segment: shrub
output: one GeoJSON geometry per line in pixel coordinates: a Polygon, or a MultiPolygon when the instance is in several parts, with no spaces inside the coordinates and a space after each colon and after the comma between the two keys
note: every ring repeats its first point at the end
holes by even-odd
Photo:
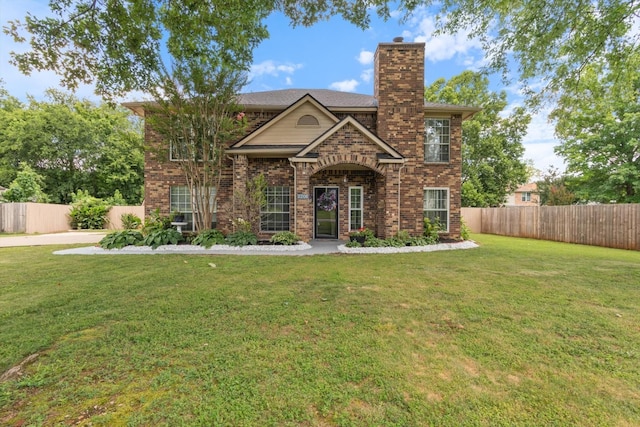
{"type": "Polygon", "coordinates": [[[179,242],[183,240],[182,234],[176,230],[172,228],[165,229],[155,230],[150,233],[144,238],[143,243],[146,246],[150,246],[153,250],[162,245],[168,245],[170,244],[175,245],[179,242]]]}
{"type": "Polygon", "coordinates": [[[293,245],[300,241],[300,238],[294,233],[290,231],[283,231],[275,233],[270,239],[270,242],[273,243],[285,245],[293,245]]]}
{"type": "Polygon", "coordinates": [[[126,230],[136,230],[141,227],[142,222],[140,218],[134,214],[130,213],[122,213],[121,218],[122,227],[126,230]]]}
{"type": "Polygon", "coordinates": [[[107,234],[104,238],[100,240],[99,244],[101,248],[108,249],[120,249],[126,246],[134,245],[138,245],[142,242],[143,238],[142,234],[140,232],[133,230],[121,230],[123,231],[118,231],[107,234]]]}
{"type": "Polygon", "coordinates": [[[191,244],[202,246],[206,248],[209,248],[214,245],[221,244],[225,243],[225,238],[222,232],[216,229],[210,229],[204,231],[200,233],[192,240],[191,244]]]}
{"type": "Polygon", "coordinates": [[[395,239],[406,244],[407,243],[408,243],[411,238],[411,237],[408,231],[404,230],[401,230],[396,234],[395,239]]]}
{"type": "Polygon", "coordinates": [[[467,225],[464,220],[461,220],[461,236],[462,240],[469,240],[470,238],[470,233],[471,231],[467,225]]]}
{"type": "Polygon", "coordinates": [[[88,191],[77,190],[79,192],[71,194],[72,198],[71,209],[69,215],[71,219],[71,227],[77,229],[103,229],[107,221],[107,214],[112,207],[102,200],[89,195],[88,191]]]}
{"type": "Polygon", "coordinates": [[[145,220],[143,230],[143,234],[147,235],[152,233],[156,231],[164,230],[172,228],[171,225],[171,218],[168,216],[161,215],[159,209],[155,209],[145,220]]]}
{"type": "Polygon", "coordinates": [[[408,243],[409,246],[425,246],[435,244],[439,241],[432,238],[434,237],[416,236],[415,237],[411,237],[408,243]]]}
{"type": "Polygon", "coordinates": [[[228,235],[225,240],[229,245],[233,246],[237,246],[256,245],[258,241],[257,236],[253,233],[249,231],[243,230],[239,230],[235,232],[228,235]]]}
{"type": "Polygon", "coordinates": [[[424,218],[424,230],[423,235],[428,241],[432,241],[433,243],[437,243],[439,239],[439,232],[442,231],[442,226],[438,218],[432,221],[428,218],[424,218]]]}
{"type": "Polygon", "coordinates": [[[358,241],[354,240],[350,241],[345,244],[346,247],[351,248],[362,247],[362,246],[358,241]]]}
{"type": "Polygon", "coordinates": [[[384,240],[374,237],[367,237],[364,242],[363,246],[366,247],[383,247],[387,246],[384,240]]]}

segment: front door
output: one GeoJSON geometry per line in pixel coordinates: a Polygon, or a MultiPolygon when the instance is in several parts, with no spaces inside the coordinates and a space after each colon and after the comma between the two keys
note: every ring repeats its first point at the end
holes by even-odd
{"type": "Polygon", "coordinates": [[[315,238],[329,238],[338,239],[338,187],[316,187],[314,190],[314,196],[315,238]]]}

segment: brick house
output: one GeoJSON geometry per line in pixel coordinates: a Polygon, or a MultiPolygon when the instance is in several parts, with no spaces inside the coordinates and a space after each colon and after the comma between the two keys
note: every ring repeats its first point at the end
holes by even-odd
{"type": "MultiPolygon", "coordinates": [[[[216,191],[216,227],[224,232],[231,232],[231,220],[236,217],[232,201],[235,189],[242,189],[249,179],[263,172],[267,182],[267,204],[264,208],[260,227],[262,239],[278,231],[291,230],[305,240],[325,238],[346,239],[350,230],[366,227],[382,238],[392,236],[402,229],[415,236],[423,232],[423,217],[438,218],[446,230],[445,237],[456,238],[460,237],[461,123],[479,110],[471,107],[424,103],[424,43],[406,43],[399,38],[390,43],[380,43],[375,54],[374,96],[325,90],[290,89],[242,94],[239,100],[248,121],[247,132],[243,138],[231,144],[226,151],[227,160],[220,187],[216,191]]],[[[145,156],[145,203],[147,214],[157,208],[165,214],[178,209],[191,221],[190,196],[183,176],[174,162],[156,158],[148,151],[145,156]]],[[[127,107],[143,115],[143,104],[128,102],[127,107]]],[[[146,127],[146,143],[154,144],[153,131],[146,127]]]]}
{"type": "Polygon", "coordinates": [[[505,206],[540,206],[540,197],[538,189],[536,183],[527,183],[517,188],[514,193],[507,196],[507,200],[505,206]]]}

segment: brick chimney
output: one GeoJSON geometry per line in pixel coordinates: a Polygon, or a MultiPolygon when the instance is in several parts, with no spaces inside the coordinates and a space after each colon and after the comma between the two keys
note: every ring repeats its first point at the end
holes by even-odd
{"type": "Polygon", "coordinates": [[[424,83],[425,43],[405,43],[401,37],[397,37],[390,43],[380,43],[376,51],[374,61],[374,95],[378,102],[377,125],[377,134],[401,153],[404,157],[413,158],[423,152],[422,141],[424,129],[423,107],[424,101],[424,83]]]}

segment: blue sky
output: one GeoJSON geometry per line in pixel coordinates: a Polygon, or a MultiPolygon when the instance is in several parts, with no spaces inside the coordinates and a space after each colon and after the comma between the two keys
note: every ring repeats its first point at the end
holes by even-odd
{"type": "MultiPolygon", "coordinates": [[[[374,16],[369,29],[363,30],[337,17],[309,28],[290,26],[286,18],[278,14],[272,16],[266,21],[271,37],[262,43],[254,53],[254,62],[250,75],[250,82],[244,91],[258,91],[291,88],[313,88],[330,89],[368,94],[373,94],[373,54],[379,42],[391,42],[394,37],[401,36],[407,41],[426,42],[425,85],[441,77],[450,78],[468,69],[477,70],[483,64],[484,54],[477,40],[471,40],[463,33],[451,36],[432,37],[435,19],[426,9],[419,9],[410,19],[402,23],[398,15],[385,22],[374,16]]],[[[51,72],[34,73],[30,76],[24,76],[8,62],[10,51],[23,51],[25,47],[15,45],[11,39],[1,33],[0,38],[0,76],[10,94],[26,101],[27,94],[41,99],[46,88],[58,86],[58,78],[51,72]]],[[[543,111],[533,118],[524,142],[526,151],[525,158],[533,161],[537,169],[546,170],[550,164],[563,169],[563,160],[553,154],[553,147],[559,142],[554,139],[553,125],[547,122],[546,115],[543,111]]],[[[45,16],[48,11],[48,0],[0,0],[0,23],[4,27],[8,20],[23,18],[28,11],[37,16],[45,16]]],[[[522,100],[515,86],[505,86],[496,76],[492,81],[492,90],[506,90],[510,104],[508,109],[521,104],[522,100]]],[[[91,87],[81,87],[77,95],[96,100],[91,87]]]]}

